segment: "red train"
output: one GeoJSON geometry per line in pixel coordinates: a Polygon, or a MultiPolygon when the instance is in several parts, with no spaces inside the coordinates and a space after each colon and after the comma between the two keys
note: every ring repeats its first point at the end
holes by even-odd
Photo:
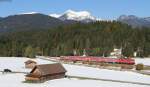
{"type": "Polygon", "coordinates": [[[72,61],[73,62],[80,61],[84,62],[85,61],[91,62],[104,63],[112,63],[123,64],[127,64],[131,65],[135,64],[135,60],[130,58],[114,58],[104,57],[100,57],[86,56],[61,56],[60,59],[66,61],[72,61]]]}

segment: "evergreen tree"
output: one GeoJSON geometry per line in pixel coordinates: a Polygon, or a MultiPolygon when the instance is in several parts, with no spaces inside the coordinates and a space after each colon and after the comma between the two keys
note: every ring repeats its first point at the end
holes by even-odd
{"type": "Polygon", "coordinates": [[[74,48],[77,52],[77,55],[82,55],[83,53],[83,49],[85,49],[88,54],[88,55],[95,56],[103,56],[103,54],[108,57],[110,53],[114,47],[117,48],[122,48],[123,50],[123,55],[128,56],[133,56],[134,51],[137,51],[137,56],[142,57],[146,57],[150,56],[150,28],[143,28],[145,27],[139,28],[132,28],[132,27],[122,23],[114,21],[97,21],[99,22],[88,23],[86,24],[78,23],[70,25],[65,25],[53,28],[45,29],[33,29],[26,31],[22,31],[11,33],[5,34],[0,36],[0,48],[1,48],[0,52],[0,56],[20,56],[35,57],[35,55],[54,56],[69,55],[73,55],[73,52],[74,48]]]}
{"type": "Polygon", "coordinates": [[[24,52],[25,57],[31,58],[35,58],[35,52],[34,48],[31,47],[33,46],[27,46],[25,50],[25,54],[24,52]]]}

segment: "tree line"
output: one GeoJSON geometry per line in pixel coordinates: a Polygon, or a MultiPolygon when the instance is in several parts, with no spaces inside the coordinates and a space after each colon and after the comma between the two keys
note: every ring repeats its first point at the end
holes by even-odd
{"type": "Polygon", "coordinates": [[[96,21],[98,22],[86,23],[88,24],[79,23],[68,25],[59,26],[54,28],[44,29],[35,29],[24,31],[20,31],[16,32],[8,33],[2,36],[0,36],[0,48],[1,48],[0,52],[0,56],[20,56],[35,57],[35,55],[54,56],[58,56],[73,55],[73,51],[76,50],[77,55],[82,55],[84,50],[85,49],[88,55],[93,56],[109,56],[110,52],[115,48],[122,48],[122,52],[124,56],[133,56],[133,52],[137,52],[137,56],[142,57],[146,57],[150,56],[150,29],[148,28],[133,28],[129,25],[114,21],[96,21]]]}

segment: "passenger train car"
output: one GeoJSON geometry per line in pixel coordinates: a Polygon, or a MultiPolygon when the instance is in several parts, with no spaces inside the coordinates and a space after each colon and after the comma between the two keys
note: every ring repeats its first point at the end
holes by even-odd
{"type": "Polygon", "coordinates": [[[135,60],[131,58],[117,58],[103,57],[88,56],[62,56],[61,55],[60,60],[69,61],[75,62],[79,61],[84,62],[90,62],[105,63],[112,63],[121,64],[125,64],[134,65],[135,64],[135,60]]]}

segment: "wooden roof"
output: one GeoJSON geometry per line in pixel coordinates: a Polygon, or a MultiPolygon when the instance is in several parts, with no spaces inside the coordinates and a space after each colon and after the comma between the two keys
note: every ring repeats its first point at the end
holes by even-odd
{"type": "Polygon", "coordinates": [[[65,73],[66,72],[65,68],[61,65],[63,64],[57,63],[53,63],[55,64],[48,64],[36,65],[32,70],[30,73],[31,75],[34,71],[34,70],[38,69],[40,72],[42,76],[47,75],[59,73],[65,73]]]}
{"type": "Polygon", "coordinates": [[[36,63],[35,61],[31,60],[26,60],[28,61],[24,62],[25,64],[36,63]]]}

